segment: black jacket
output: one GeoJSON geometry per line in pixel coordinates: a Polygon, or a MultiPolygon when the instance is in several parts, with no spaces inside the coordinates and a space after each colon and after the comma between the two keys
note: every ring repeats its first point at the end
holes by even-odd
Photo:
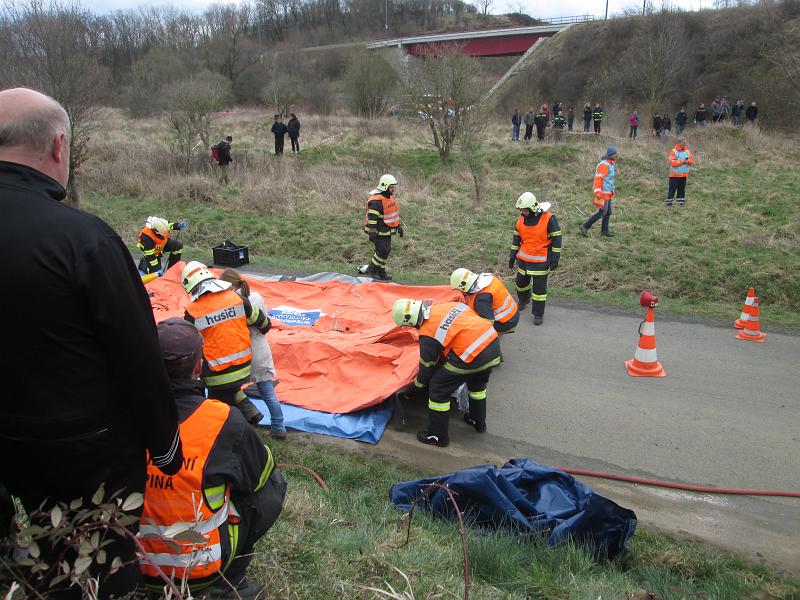
{"type": "Polygon", "coordinates": [[[14,258],[5,262],[3,275],[10,283],[2,295],[2,313],[9,319],[5,329],[2,362],[6,376],[0,401],[0,477],[12,493],[30,498],[49,496],[67,500],[93,493],[100,482],[143,490],[146,475],[145,449],[166,474],[178,471],[182,458],[176,411],[162,359],[151,304],[129,252],[118,235],[103,220],[60,203],[66,192],[56,181],[28,167],[0,161],[0,197],[4,218],[0,224],[0,247],[3,255],[14,258]]]}
{"type": "Polygon", "coordinates": [[[546,114],[542,112],[536,114],[534,121],[537,129],[542,129],[547,127],[548,123],[548,118],[546,114]]]}
{"type": "Polygon", "coordinates": [[[287,133],[288,129],[287,125],[282,123],[277,123],[277,122],[272,125],[271,132],[275,135],[276,139],[283,140],[283,136],[287,133]]]}
{"type": "Polygon", "coordinates": [[[747,119],[753,122],[756,118],[758,113],[758,107],[755,107],[751,105],[746,108],[745,113],[747,119]]]}
{"type": "Polygon", "coordinates": [[[653,118],[652,125],[653,129],[657,131],[660,131],[662,127],[662,118],[659,116],[654,116],[653,118]]]}
{"type": "Polygon", "coordinates": [[[665,130],[671,130],[671,121],[669,116],[668,115],[664,115],[662,119],[662,129],[665,130]]]}
{"type": "Polygon", "coordinates": [[[688,114],[684,111],[678,111],[680,112],[676,113],[675,120],[676,125],[685,126],[688,120],[688,114]]]}
{"type": "Polygon", "coordinates": [[[297,118],[293,118],[288,121],[287,126],[287,130],[289,137],[294,139],[299,137],[300,129],[300,123],[297,118]]]}
{"type": "Polygon", "coordinates": [[[230,152],[231,150],[231,145],[227,141],[223,139],[217,144],[218,152],[218,164],[222,166],[229,165],[232,160],[230,152]]]}
{"type": "Polygon", "coordinates": [[[708,110],[706,107],[696,109],[694,118],[695,122],[705,122],[706,118],[707,120],[708,110]]]}

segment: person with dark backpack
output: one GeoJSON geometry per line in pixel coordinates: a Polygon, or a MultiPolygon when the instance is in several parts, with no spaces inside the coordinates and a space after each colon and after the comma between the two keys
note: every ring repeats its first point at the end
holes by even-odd
{"type": "Polygon", "coordinates": [[[227,136],[211,148],[212,152],[212,157],[219,168],[219,176],[218,180],[220,184],[227,184],[229,180],[228,175],[229,164],[232,162],[230,151],[231,145],[233,139],[232,136],[227,136]]]}

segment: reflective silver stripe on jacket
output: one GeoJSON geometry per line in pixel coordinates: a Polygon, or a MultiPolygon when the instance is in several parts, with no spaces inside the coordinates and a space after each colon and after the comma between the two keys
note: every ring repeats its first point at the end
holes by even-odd
{"type": "Polygon", "coordinates": [[[230,355],[207,361],[210,366],[217,366],[229,363],[240,358],[251,357],[252,353],[250,348],[230,355]]]}
{"type": "Polygon", "coordinates": [[[444,346],[444,342],[449,329],[451,325],[459,315],[470,308],[466,304],[458,303],[442,319],[438,326],[434,337],[438,342],[444,346]]]}
{"type": "Polygon", "coordinates": [[[512,296],[507,295],[505,300],[501,306],[496,310],[494,312],[494,316],[495,320],[499,320],[508,315],[512,313],[514,309],[512,296]]]}
{"type": "Polygon", "coordinates": [[[485,340],[491,336],[496,334],[493,326],[490,326],[487,330],[466,349],[459,357],[462,361],[467,362],[469,357],[485,340]]]}
{"type": "Polygon", "coordinates": [[[221,544],[214,544],[201,549],[198,551],[185,554],[159,553],[144,553],[145,561],[160,567],[190,568],[216,562],[222,559],[221,544]]]}
{"type": "Polygon", "coordinates": [[[237,305],[220,309],[205,315],[195,318],[194,325],[200,331],[213,326],[238,318],[246,318],[244,304],[237,304],[237,305]]]}
{"type": "Polygon", "coordinates": [[[172,528],[176,532],[191,530],[202,535],[208,534],[222,526],[226,522],[229,515],[229,501],[226,501],[221,508],[208,519],[195,522],[178,522],[168,525],[141,524],[139,528],[140,535],[155,535],[161,537],[166,537],[168,529],[172,528]]]}
{"type": "Polygon", "coordinates": [[[542,262],[547,260],[547,255],[541,256],[530,255],[525,253],[520,250],[517,255],[518,258],[528,261],[542,261],[542,262]]]}

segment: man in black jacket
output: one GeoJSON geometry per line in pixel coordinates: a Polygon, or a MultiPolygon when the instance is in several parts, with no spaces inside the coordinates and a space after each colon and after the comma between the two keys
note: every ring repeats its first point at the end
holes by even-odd
{"type": "Polygon", "coordinates": [[[756,102],[752,102],[750,106],[746,108],[745,115],[749,125],[754,125],[758,114],[758,108],[756,102]]]}
{"type": "Polygon", "coordinates": [[[299,138],[300,129],[301,127],[300,122],[295,113],[291,113],[287,126],[287,131],[290,138],[293,153],[300,153],[299,138]]]}
{"type": "Polygon", "coordinates": [[[676,131],[676,135],[680,136],[684,129],[688,120],[688,115],[684,107],[680,107],[682,108],[676,113],[675,118],[676,131]]]}
{"type": "MultiPolygon", "coordinates": [[[[46,512],[56,501],[68,504],[75,498],[89,499],[102,483],[109,494],[120,490],[123,498],[134,492],[144,492],[147,456],[165,474],[175,474],[183,462],[177,415],[161,356],[150,302],[129,252],[119,236],[101,219],[60,203],[68,180],[70,127],[66,112],[55,100],[27,88],[0,91],[0,192],[4,217],[0,225],[0,252],[15,259],[6,262],[3,275],[14,285],[3,292],[0,311],[8,318],[2,362],[7,374],[0,402],[0,479],[30,512],[43,505],[46,512]]],[[[124,567],[109,576],[110,558],[105,565],[92,564],[92,574],[100,579],[100,597],[123,596],[137,587],[141,578],[132,541],[109,533],[112,544],[105,548],[108,557],[121,557],[124,567]]],[[[45,582],[44,592],[51,598],[80,597],[80,590],[49,591],[45,582]]],[[[41,547],[43,558],[52,565],[61,547],[41,547]]]]}
{"type": "Polygon", "coordinates": [[[708,114],[708,109],[706,108],[704,103],[701,103],[695,112],[694,119],[695,124],[699,126],[705,126],[708,114]]]}
{"type": "Polygon", "coordinates": [[[229,181],[228,174],[229,170],[229,166],[232,161],[231,152],[231,145],[233,140],[232,136],[227,136],[217,144],[218,157],[217,162],[219,169],[219,184],[227,184],[229,181]]]}
{"type": "Polygon", "coordinates": [[[288,131],[287,125],[282,122],[282,117],[279,113],[274,116],[275,121],[270,131],[274,134],[274,147],[275,155],[278,156],[283,154],[284,142],[284,137],[288,131]]]}

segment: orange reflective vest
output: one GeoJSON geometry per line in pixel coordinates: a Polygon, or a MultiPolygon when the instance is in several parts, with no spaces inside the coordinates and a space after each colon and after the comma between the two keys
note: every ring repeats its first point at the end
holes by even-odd
{"type": "Polygon", "coordinates": [[[154,564],[173,579],[180,580],[188,573],[189,580],[209,577],[217,574],[223,567],[219,528],[226,524],[231,511],[229,486],[219,486],[214,497],[203,489],[203,475],[208,458],[231,410],[228,405],[213,399],[202,403],[180,426],[184,463],[182,470],[174,476],[165,476],[148,460],[148,481],[140,524],[141,541],[145,554],[140,563],[141,571],[145,576],[158,577],[154,564]],[[203,537],[204,541],[179,541],[174,538],[179,531],[191,531],[203,537]]]}
{"type": "Polygon", "coordinates": [[[668,158],[670,165],[670,172],[669,177],[675,177],[686,178],[689,174],[689,167],[693,165],[693,156],[690,150],[686,147],[681,150],[677,144],[669,154],[668,158]]]}
{"type": "Polygon", "coordinates": [[[481,317],[464,303],[448,302],[431,306],[430,317],[419,327],[419,335],[433,338],[444,346],[443,356],[448,356],[451,351],[465,363],[470,363],[493,341],[499,337],[491,323],[481,317]]]}
{"type": "Polygon", "coordinates": [[[469,306],[474,309],[475,300],[478,294],[487,293],[492,296],[492,307],[495,321],[501,323],[507,322],[513,318],[517,311],[518,306],[502,281],[495,276],[492,276],[492,281],[488,286],[472,294],[465,294],[466,301],[469,306]]]}
{"type": "Polygon", "coordinates": [[[250,338],[244,305],[241,297],[229,289],[218,292],[211,292],[204,294],[188,305],[185,310],[194,318],[194,324],[204,338],[203,351],[205,360],[212,371],[221,371],[233,366],[248,363],[252,358],[250,338]]]}
{"type": "Polygon", "coordinates": [[[597,166],[593,183],[593,205],[599,209],[602,209],[607,201],[611,200],[615,194],[615,182],[617,171],[615,161],[609,158],[604,158],[597,166]]]}
{"type": "Polygon", "coordinates": [[[156,256],[161,256],[163,253],[164,247],[169,240],[169,232],[163,237],[156,233],[153,229],[144,227],[137,238],[137,245],[142,251],[141,240],[145,236],[151,239],[155,245],[154,254],[156,256]]]}
{"type": "Polygon", "coordinates": [[[387,198],[381,194],[374,194],[367,199],[364,223],[365,228],[367,228],[369,205],[370,201],[381,201],[381,209],[383,222],[387,227],[394,228],[399,227],[401,224],[399,204],[393,195],[387,198]]]}
{"type": "Polygon", "coordinates": [[[536,225],[530,226],[525,224],[523,216],[521,214],[514,227],[520,236],[520,247],[516,255],[517,258],[523,261],[531,263],[543,263],[548,261],[548,249],[552,242],[548,235],[548,224],[552,214],[548,212],[543,212],[536,225]]]}

